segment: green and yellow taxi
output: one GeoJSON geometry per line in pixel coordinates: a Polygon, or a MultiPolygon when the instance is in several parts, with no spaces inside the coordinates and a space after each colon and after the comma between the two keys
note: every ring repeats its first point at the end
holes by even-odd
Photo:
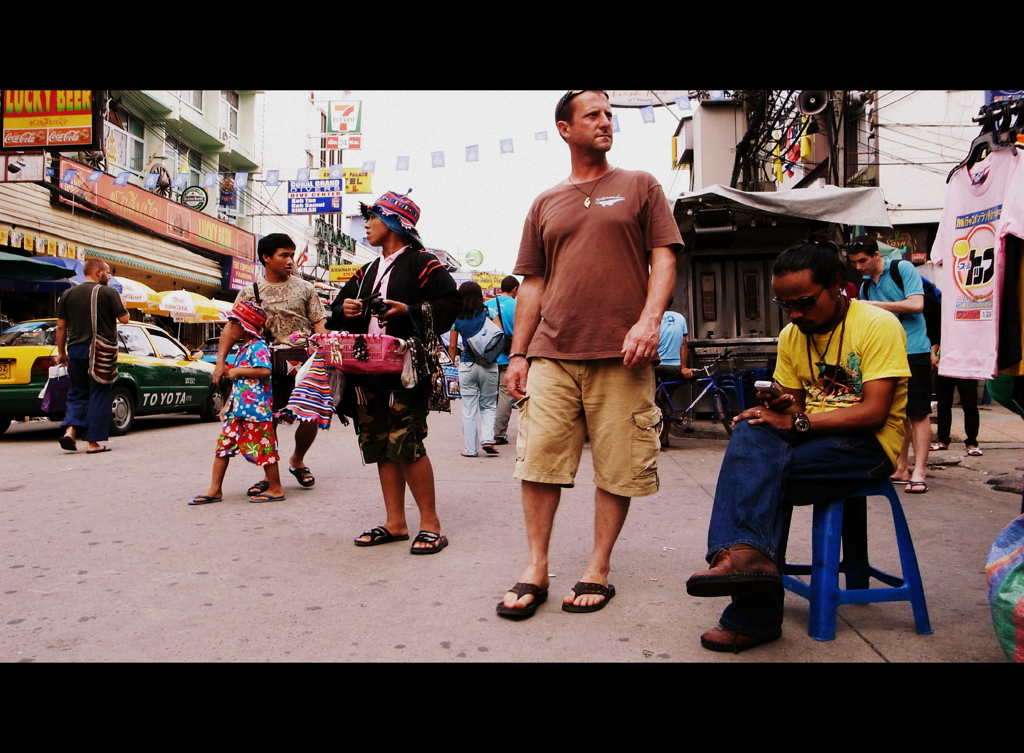
{"type": "MultiPolygon", "coordinates": [[[[118,377],[112,388],[111,435],[122,435],[130,431],[136,416],[182,412],[198,413],[203,420],[216,421],[224,400],[224,392],[213,385],[214,366],[189,353],[181,343],[157,326],[134,321],[118,325],[119,354],[118,359],[118,377]]],[[[28,417],[47,416],[53,420],[61,420],[62,414],[44,412],[39,395],[47,380],[50,367],[57,365],[56,319],[38,319],[14,324],[0,335],[0,435],[6,430],[12,421],[28,417]]]]}

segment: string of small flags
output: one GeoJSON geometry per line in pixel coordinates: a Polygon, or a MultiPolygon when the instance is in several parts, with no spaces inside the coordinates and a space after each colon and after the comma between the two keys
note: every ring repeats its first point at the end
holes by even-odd
{"type": "MultiPolygon", "coordinates": [[[[643,124],[655,124],[654,106],[650,105],[638,108],[643,124]]],[[[205,172],[200,185],[206,188],[216,188],[219,177],[218,172],[205,172]]],[[[274,188],[280,184],[280,170],[266,170],[264,184],[274,188]]],[[[465,162],[480,162],[479,144],[465,147],[465,162]]],[[[249,172],[234,172],[234,186],[236,190],[243,190],[247,187],[249,172]]],[[[188,186],[190,173],[179,172],[172,179],[172,187],[180,189],[188,186]]],[[[514,154],[514,142],[513,137],[499,140],[499,151],[501,155],[514,154]]],[[[443,150],[431,152],[430,163],[433,168],[443,168],[445,164],[445,154],[443,150]]],[[[675,99],[674,103],[680,111],[693,113],[690,98],[684,95],[675,99]]],[[[160,178],[160,173],[148,173],[144,180],[144,187],[148,189],[156,188],[160,178]]],[[[397,157],[395,170],[400,171],[409,171],[411,155],[397,157]]],[[[115,178],[115,185],[127,185],[132,173],[128,171],[120,171],[115,178]]],[[[310,179],[310,167],[304,167],[297,170],[296,181],[306,181],[310,179]]],[[[71,184],[77,171],[73,169],[66,169],[61,178],[60,183],[71,184]]],[[[330,179],[343,179],[342,165],[332,165],[330,169],[330,179]]],[[[367,160],[362,163],[362,172],[374,173],[377,160],[367,160]]],[[[93,169],[87,178],[87,182],[97,182],[105,171],[93,169]]],[[[534,134],[534,141],[548,141],[548,131],[539,131],[534,134]]],[[[617,114],[613,114],[613,132],[617,134],[620,130],[617,114]]]]}

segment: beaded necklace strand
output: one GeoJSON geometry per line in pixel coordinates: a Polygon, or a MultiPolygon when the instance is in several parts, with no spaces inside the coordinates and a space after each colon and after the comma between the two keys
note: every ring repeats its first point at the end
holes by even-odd
{"type": "MultiPolygon", "coordinates": [[[[818,376],[822,378],[823,382],[827,379],[829,383],[835,384],[835,377],[826,377],[827,364],[826,357],[833,337],[835,333],[835,327],[831,333],[823,353],[819,353],[815,342],[815,352],[819,355],[818,370],[818,376]]],[[[842,349],[845,332],[846,321],[850,305],[849,299],[845,299],[846,303],[842,318],[836,360],[836,371],[837,373],[842,354],[842,349]]],[[[811,357],[811,342],[813,338],[812,333],[807,333],[807,355],[810,374],[814,377],[815,372],[811,357]]]]}

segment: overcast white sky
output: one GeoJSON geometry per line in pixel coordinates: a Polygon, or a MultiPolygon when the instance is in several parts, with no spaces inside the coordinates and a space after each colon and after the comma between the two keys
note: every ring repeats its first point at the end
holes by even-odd
{"type": "MultiPolygon", "coordinates": [[[[412,187],[411,197],[423,210],[418,228],[427,246],[444,249],[456,257],[474,248],[484,253],[480,270],[512,273],[525,217],[534,196],[569,176],[569,151],[555,129],[554,109],[562,91],[353,91],[345,97],[340,91],[330,99],[362,100],[362,150],[344,152],[345,167],[360,167],[367,159],[377,162],[372,181],[374,198],[391,189],[403,193],[412,187]],[[479,145],[479,161],[466,163],[466,146],[479,145]],[[445,167],[431,167],[431,152],[443,151],[445,167]],[[514,153],[502,155],[499,141],[512,137],[514,153]],[[409,171],[396,171],[397,159],[408,155],[409,171]],[[534,133],[547,130],[547,141],[535,141],[534,133]]],[[[664,107],[657,107],[654,124],[644,124],[637,109],[615,108],[620,127],[608,158],[613,166],[649,171],[661,182],[669,199],[687,189],[688,173],[671,169],[671,138],[679,121],[664,107]]]]}

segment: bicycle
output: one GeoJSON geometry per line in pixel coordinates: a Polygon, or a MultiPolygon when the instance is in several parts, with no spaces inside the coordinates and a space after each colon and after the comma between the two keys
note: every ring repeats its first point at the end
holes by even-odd
{"type": "Polygon", "coordinates": [[[734,419],[737,412],[728,393],[719,383],[718,378],[711,373],[716,365],[731,358],[731,351],[725,351],[711,363],[704,367],[692,370],[696,372],[703,371],[705,376],[697,379],[698,383],[707,381],[707,385],[688,407],[682,410],[676,410],[670,394],[679,386],[689,380],[665,381],[658,380],[655,397],[657,403],[663,414],[663,419],[677,425],[682,425],[685,433],[693,433],[692,423],[694,409],[710,392],[711,398],[713,420],[721,423],[730,437],[733,433],[734,419]]]}

